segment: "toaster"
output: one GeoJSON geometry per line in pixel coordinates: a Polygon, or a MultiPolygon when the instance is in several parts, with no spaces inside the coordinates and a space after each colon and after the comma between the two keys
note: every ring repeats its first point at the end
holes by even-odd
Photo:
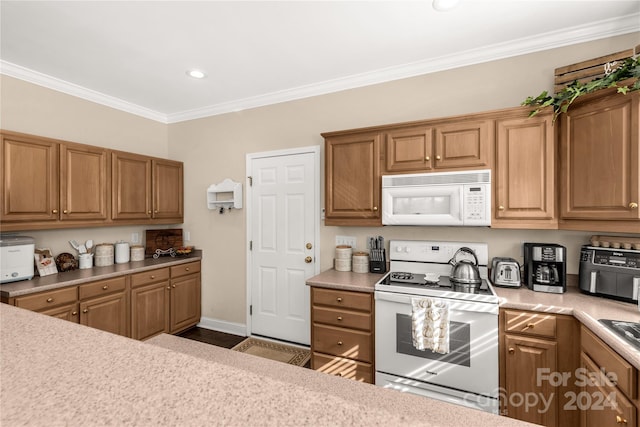
{"type": "Polygon", "coordinates": [[[520,278],[520,265],[515,259],[503,257],[493,257],[492,262],[491,281],[495,286],[510,287],[520,287],[521,283],[520,278]]]}

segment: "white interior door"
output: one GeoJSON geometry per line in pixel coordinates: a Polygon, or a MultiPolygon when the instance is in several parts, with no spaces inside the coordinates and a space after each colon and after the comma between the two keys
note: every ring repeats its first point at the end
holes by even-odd
{"type": "Polygon", "coordinates": [[[310,343],[310,312],[309,289],[304,282],[316,273],[316,242],[318,231],[317,207],[318,199],[318,150],[310,152],[257,156],[248,160],[251,179],[248,233],[250,241],[249,262],[249,295],[250,313],[249,324],[250,333],[307,345],[310,343]]]}

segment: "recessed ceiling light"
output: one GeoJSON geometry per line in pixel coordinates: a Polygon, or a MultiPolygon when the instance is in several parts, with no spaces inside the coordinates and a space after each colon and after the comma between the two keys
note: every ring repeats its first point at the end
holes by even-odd
{"type": "Polygon", "coordinates": [[[189,70],[185,73],[189,76],[193,78],[200,79],[202,79],[206,77],[206,74],[202,71],[194,69],[193,70],[189,70]]]}
{"type": "Polygon", "coordinates": [[[461,1],[462,0],[433,0],[433,8],[437,11],[448,11],[453,9],[458,6],[461,1]]]}

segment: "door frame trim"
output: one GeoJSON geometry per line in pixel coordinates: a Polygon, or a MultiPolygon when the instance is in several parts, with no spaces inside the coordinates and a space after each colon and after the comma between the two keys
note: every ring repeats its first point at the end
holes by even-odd
{"type": "Polygon", "coordinates": [[[249,247],[249,242],[254,239],[251,233],[252,227],[252,217],[253,207],[251,202],[252,198],[252,187],[248,185],[251,168],[253,160],[263,158],[284,156],[310,153],[314,155],[315,178],[314,219],[314,236],[315,242],[313,251],[314,263],[314,274],[320,274],[320,249],[319,251],[320,237],[321,205],[320,202],[321,180],[320,159],[321,147],[318,145],[288,149],[251,153],[246,154],[246,164],[245,171],[247,186],[245,206],[246,208],[246,234],[247,238],[246,245],[246,281],[245,285],[246,291],[246,305],[245,309],[246,327],[246,336],[251,336],[252,326],[251,322],[250,307],[252,299],[251,287],[252,281],[252,253],[249,247]]]}

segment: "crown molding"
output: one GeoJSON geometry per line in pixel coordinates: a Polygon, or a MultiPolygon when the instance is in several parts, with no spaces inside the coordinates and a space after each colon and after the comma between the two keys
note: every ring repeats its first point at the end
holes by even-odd
{"type": "Polygon", "coordinates": [[[0,74],[9,76],[76,97],[132,114],[163,123],[167,123],[167,115],[123,100],[94,90],[32,70],[0,59],[0,74]]]}
{"type": "Polygon", "coordinates": [[[640,13],[547,33],[534,37],[530,37],[457,53],[345,77],[267,94],[170,114],[161,113],[135,104],[4,61],[0,61],[0,73],[77,97],[166,124],[175,123],[228,113],[337,92],[345,90],[467,66],[590,41],[627,34],[639,31],[640,13]]]}

